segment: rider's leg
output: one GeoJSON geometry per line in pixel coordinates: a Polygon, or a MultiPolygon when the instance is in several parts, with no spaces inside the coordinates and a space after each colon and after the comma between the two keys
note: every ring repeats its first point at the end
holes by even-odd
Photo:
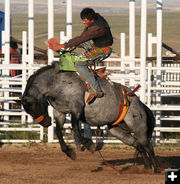
{"type": "Polygon", "coordinates": [[[84,123],[84,137],[91,139],[92,139],[92,133],[90,125],[86,123],[84,123]]]}
{"type": "MultiPolygon", "coordinates": [[[[74,132],[74,137],[75,143],[77,150],[83,151],[87,148],[83,145],[82,147],[81,144],[82,144],[79,137],[78,136],[76,132],[74,132]]],[[[92,139],[92,134],[91,130],[90,125],[89,125],[85,123],[84,124],[84,137],[90,139],[92,139]]],[[[82,122],[80,120],[79,123],[79,128],[81,132],[81,126],[82,122]]]]}
{"type": "Polygon", "coordinates": [[[89,69],[88,70],[88,65],[87,61],[83,61],[85,62],[79,62],[75,63],[75,67],[80,75],[88,82],[96,93],[98,95],[95,97],[99,97],[99,98],[103,96],[103,93],[101,87],[100,87],[98,82],[95,78],[91,73],[89,69]]]}
{"type": "MultiPolygon", "coordinates": [[[[76,133],[75,131],[74,134],[75,145],[78,147],[81,145],[81,142],[79,138],[76,133]]],[[[78,124],[80,131],[81,129],[81,121],[79,121],[79,126],[78,124]]]]}

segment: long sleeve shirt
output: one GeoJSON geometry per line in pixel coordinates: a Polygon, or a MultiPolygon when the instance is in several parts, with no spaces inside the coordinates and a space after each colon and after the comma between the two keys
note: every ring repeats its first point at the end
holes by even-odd
{"type": "Polygon", "coordinates": [[[78,46],[80,44],[93,39],[103,36],[104,32],[105,34],[106,29],[105,27],[95,26],[90,26],[92,27],[85,28],[83,32],[82,32],[80,36],[77,36],[71,39],[66,43],[65,44],[65,48],[73,47],[74,46],[78,46]]]}

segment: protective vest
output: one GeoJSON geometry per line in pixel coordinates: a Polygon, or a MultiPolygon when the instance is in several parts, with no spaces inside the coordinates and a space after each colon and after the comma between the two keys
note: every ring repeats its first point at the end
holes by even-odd
{"type": "Polygon", "coordinates": [[[101,15],[97,14],[97,19],[95,19],[95,21],[88,27],[94,26],[98,26],[106,28],[106,30],[104,34],[100,37],[92,39],[96,47],[101,47],[99,48],[110,46],[113,44],[113,39],[110,28],[107,22],[101,15]]]}

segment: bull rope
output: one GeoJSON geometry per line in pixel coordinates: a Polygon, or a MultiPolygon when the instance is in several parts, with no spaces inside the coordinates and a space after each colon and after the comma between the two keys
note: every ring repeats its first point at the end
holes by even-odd
{"type": "MultiPolygon", "coordinates": [[[[109,161],[105,160],[100,150],[97,150],[104,163],[108,166],[114,170],[119,174],[120,174],[120,171],[115,167],[111,164],[107,162],[109,161]]],[[[95,131],[96,137],[96,148],[98,144],[97,134],[97,131],[95,131]]]]}

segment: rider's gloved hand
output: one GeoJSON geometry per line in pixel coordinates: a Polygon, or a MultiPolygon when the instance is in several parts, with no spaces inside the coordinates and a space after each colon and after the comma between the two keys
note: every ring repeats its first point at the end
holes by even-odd
{"type": "Polygon", "coordinates": [[[57,38],[51,38],[51,40],[50,38],[46,44],[49,48],[56,52],[59,51],[59,50],[64,48],[65,47],[64,44],[59,44],[59,39],[57,38]]]}

